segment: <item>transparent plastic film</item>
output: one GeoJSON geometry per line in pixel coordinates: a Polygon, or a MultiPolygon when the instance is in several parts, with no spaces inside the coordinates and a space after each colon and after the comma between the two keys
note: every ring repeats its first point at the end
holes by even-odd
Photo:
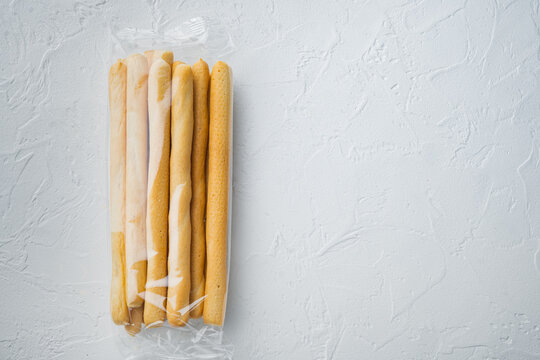
{"type": "Polygon", "coordinates": [[[234,48],[229,35],[222,24],[207,17],[194,17],[184,21],[166,22],[152,29],[112,28],[109,67],[110,168],[109,177],[110,220],[111,236],[109,245],[112,262],[111,287],[111,316],[118,329],[119,346],[127,359],[232,359],[233,346],[224,340],[223,327],[226,311],[230,254],[232,179],[232,135],[233,83],[231,66],[219,60],[234,48]]]}

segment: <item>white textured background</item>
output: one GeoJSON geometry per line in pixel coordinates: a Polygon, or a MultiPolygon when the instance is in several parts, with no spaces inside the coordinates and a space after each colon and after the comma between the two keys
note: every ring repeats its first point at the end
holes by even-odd
{"type": "Polygon", "coordinates": [[[402,1],[155,1],[1,1],[0,19],[0,359],[121,359],[115,329],[108,314],[107,151],[107,117],[108,25],[149,28],[170,18],[203,15],[219,18],[228,28],[236,48],[224,58],[235,69],[234,210],[230,293],[226,334],[235,347],[235,359],[500,359],[527,360],[540,358],[540,8],[539,1],[402,1]]]}

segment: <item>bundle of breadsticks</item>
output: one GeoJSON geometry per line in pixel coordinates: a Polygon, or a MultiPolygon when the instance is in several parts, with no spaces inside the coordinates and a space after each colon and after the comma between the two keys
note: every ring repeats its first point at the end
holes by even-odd
{"type": "Polygon", "coordinates": [[[160,326],[166,321],[173,326],[184,326],[190,319],[203,317],[204,323],[221,326],[224,320],[227,284],[228,214],[232,128],[232,72],[228,65],[220,61],[215,64],[210,75],[208,64],[201,60],[191,66],[180,61],[175,61],[171,51],[153,50],[118,60],[109,70],[110,141],[110,213],[112,257],[111,312],[114,323],[124,326],[130,335],[139,332],[143,325],[148,328],[160,326]]]}

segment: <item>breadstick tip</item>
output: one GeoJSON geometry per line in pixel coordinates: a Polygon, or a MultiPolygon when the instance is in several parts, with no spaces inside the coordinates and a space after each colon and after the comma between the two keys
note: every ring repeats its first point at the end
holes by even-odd
{"type": "Polygon", "coordinates": [[[123,70],[122,68],[126,65],[119,59],[112,65],[111,66],[109,73],[109,75],[110,77],[115,75],[118,72],[123,70]]]}
{"type": "Polygon", "coordinates": [[[217,69],[218,73],[222,68],[226,69],[230,68],[229,67],[226,63],[222,61],[218,61],[214,66],[214,69],[217,69]]]}
{"type": "Polygon", "coordinates": [[[172,65],[172,73],[174,74],[176,68],[180,65],[184,65],[185,63],[181,61],[175,61],[172,65]]]}
{"type": "Polygon", "coordinates": [[[158,94],[157,100],[160,101],[162,100],[166,92],[169,88],[171,84],[171,68],[165,60],[161,59],[157,59],[152,65],[151,70],[150,68],[150,73],[157,78],[158,82],[158,91],[157,96],[158,94]]]}
{"type": "Polygon", "coordinates": [[[136,58],[143,57],[145,56],[138,53],[135,53],[130,55],[126,58],[126,60],[136,58]]]}
{"type": "Polygon", "coordinates": [[[171,51],[164,51],[161,56],[161,59],[165,60],[170,66],[172,66],[174,59],[173,52],[171,51]]]}
{"type": "Polygon", "coordinates": [[[180,64],[175,64],[177,65],[173,67],[173,77],[184,76],[189,75],[187,74],[192,74],[191,67],[190,65],[183,63],[178,63],[180,64]]]}

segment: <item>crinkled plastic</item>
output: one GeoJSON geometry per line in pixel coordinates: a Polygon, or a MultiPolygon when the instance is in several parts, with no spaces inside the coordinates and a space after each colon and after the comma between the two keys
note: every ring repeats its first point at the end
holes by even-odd
{"type": "MultiPolygon", "coordinates": [[[[211,71],[213,63],[234,49],[230,36],[223,24],[213,18],[201,16],[184,20],[170,21],[153,29],[127,28],[111,28],[111,45],[108,58],[108,67],[120,59],[125,59],[132,54],[138,53],[142,54],[148,50],[165,50],[173,52],[175,61],[179,60],[191,65],[201,58],[207,61],[211,71]]],[[[118,345],[121,352],[127,359],[232,359],[233,346],[225,340],[222,326],[204,324],[202,317],[197,319],[191,318],[185,326],[173,327],[166,322],[160,327],[147,328],[143,326],[140,332],[133,336],[126,331],[123,326],[115,326],[118,339],[118,345]]],[[[229,161],[229,177],[227,255],[227,289],[228,283],[230,252],[232,186],[232,124],[231,122],[229,161]]],[[[189,304],[181,313],[184,313],[205,300],[204,296],[189,304]]],[[[151,167],[152,150],[148,144],[148,165],[151,167]]],[[[151,125],[148,129],[148,143],[151,142],[151,125]]],[[[162,284],[170,280],[164,278],[157,281],[162,284]]],[[[149,188],[152,175],[147,173],[149,188]]],[[[149,107],[148,112],[156,112],[156,105],[152,111],[149,107]]],[[[108,240],[107,244],[110,252],[111,244],[108,240]]],[[[125,263],[127,268],[134,264],[125,263]]]]}
{"type": "Polygon", "coordinates": [[[117,57],[125,57],[133,53],[154,49],[164,49],[173,51],[177,57],[190,64],[202,57],[211,61],[221,58],[233,51],[235,47],[229,33],[223,24],[215,18],[200,16],[183,21],[179,20],[177,23],[169,22],[155,29],[125,28],[117,29],[111,28],[112,46],[110,60],[114,61],[117,57]]]}

